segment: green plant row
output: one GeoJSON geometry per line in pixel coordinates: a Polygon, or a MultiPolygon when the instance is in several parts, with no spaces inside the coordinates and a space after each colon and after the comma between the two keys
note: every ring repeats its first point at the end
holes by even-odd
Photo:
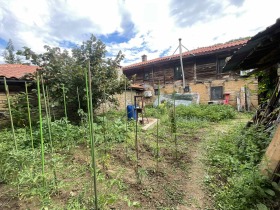
{"type": "MultiPolygon", "coordinates": [[[[208,121],[215,122],[228,119],[232,119],[236,117],[236,112],[233,107],[225,105],[208,105],[203,104],[199,105],[194,105],[186,106],[182,105],[176,106],[176,117],[187,119],[191,119],[195,118],[208,121]]],[[[148,106],[146,108],[146,115],[148,116],[155,117],[159,117],[164,116],[168,113],[171,108],[169,104],[161,104],[159,107],[159,111],[157,111],[153,108],[148,106]]]]}
{"type": "Polygon", "coordinates": [[[236,113],[233,107],[225,105],[207,105],[201,104],[203,105],[194,105],[188,106],[180,105],[176,107],[176,114],[181,117],[184,117],[189,119],[194,118],[202,119],[214,122],[227,119],[232,119],[235,117],[236,113]]]}

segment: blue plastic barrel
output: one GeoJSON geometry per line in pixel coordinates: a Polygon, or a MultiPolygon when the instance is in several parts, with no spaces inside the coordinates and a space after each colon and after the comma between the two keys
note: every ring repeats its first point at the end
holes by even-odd
{"type": "Polygon", "coordinates": [[[134,107],[133,105],[127,105],[127,115],[128,119],[136,119],[134,107]]]}

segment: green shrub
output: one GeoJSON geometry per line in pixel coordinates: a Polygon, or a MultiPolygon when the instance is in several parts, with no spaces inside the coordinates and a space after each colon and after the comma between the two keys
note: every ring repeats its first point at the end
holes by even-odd
{"type": "MultiPolygon", "coordinates": [[[[125,140],[126,130],[126,122],[120,119],[111,120],[105,117],[103,123],[103,117],[97,117],[97,122],[95,125],[95,132],[97,145],[98,144],[104,143],[104,133],[105,135],[106,142],[117,143],[123,142],[125,140]]],[[[130,122],[128,124],[128,131],[132,130],[131,129],[130,122]]]]}
{"type": "Polygon", "coordinates": [[[194,118],[202,119],[214,122],[227,119],[232,119],[235,117],[236,113],[233,107],[225,105],[192,105],[188,106],[180,105],[176,107],[176,115],[180,117],[189,118],[187,119],[194,118]]]}

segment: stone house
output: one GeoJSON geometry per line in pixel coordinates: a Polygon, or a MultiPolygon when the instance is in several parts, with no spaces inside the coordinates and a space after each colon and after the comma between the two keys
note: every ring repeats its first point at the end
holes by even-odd
{"type": "Polygon", "coordinates": [[[184,72],[181,71],[180,58],[179,54],[148,60],[146,55],[142,55],[142,62],[123,67],[123,73],[131,80],[133,80],[134,84],[142,85],[146,91],[143,92],[145,96],[148,91],[148,95],[154,97],[158,92],[158,84],[160,84],[160,90],[161,94],[170,94],[175,91],[178,93],[184,93],[199,94],[199,103],[207,104],[214,103],[225,103],[234,106],[239,106],[243,105],[243,108],[250,108],[258,106],[258,97],[257,95],[258,83],[256,78],[240,74],[240,72],[229,71],[225,73],[222,70],[227,60],[241,47],[247,43],[248,39],[240,39],[221,44],[217,44],[212,46],[204,47],[185,52],[182,55],[183,66],[184,72]],[[186,88],[183,88],[183,80],[182,73],[184,73],[186,88]]]}

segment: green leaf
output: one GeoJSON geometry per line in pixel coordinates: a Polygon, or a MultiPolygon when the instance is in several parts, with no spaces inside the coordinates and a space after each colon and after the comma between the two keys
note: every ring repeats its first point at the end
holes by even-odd
{"type": "Polygon", "coordinates": [[[267,206],[261,203],[260,203],[258,204],[257,205],[257,209],[260,210],[268,210],[267,206]]]}
{"type": "Polygon", "coordinates": [[[266,189],[265,191],[268,195],[275,196],[275,192],[274,191],[270,189],[266,189]]]}
{"type": "Polygon", "coordinates": [[[140,203],[136,201],[133,201],[132,204],[133,207],[141,207],[140,203]]]}
{"type": "Polygon", "coordinates": [[[280,186],[275,182],[273,182],[271,183],[274,189],[278,191],[280,191],[280,186]]]}

